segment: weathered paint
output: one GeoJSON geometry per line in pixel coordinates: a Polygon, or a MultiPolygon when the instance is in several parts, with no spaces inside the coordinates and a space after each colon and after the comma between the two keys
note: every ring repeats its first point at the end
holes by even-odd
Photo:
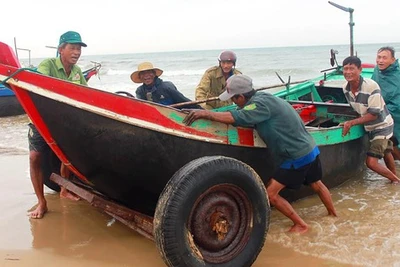
{"type": "Polygon", "coordinates": [[[229,144],[234,144],[232,145],[239,144],[240,142],[238,134],[237,128],[231,127],[228,130],[228,140],[229,144]]]}

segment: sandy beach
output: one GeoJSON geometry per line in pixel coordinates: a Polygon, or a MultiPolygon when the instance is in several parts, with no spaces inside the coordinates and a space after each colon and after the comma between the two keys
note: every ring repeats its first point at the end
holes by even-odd
{"type": "MultiPolygon", "coordinates": [[[[0,223],[0,267],[19,266],[74,266],[78,267],[101,266],[135,266],[152,267],[165,266],[157,250],[155,243],[143,237],[124,225],[114,220],[109,216],[100,212],[83,200],[75,202],[59,198],[58,194],[46,189],[46,197],[48,201],[49,211],[44,218],[40,220],[29,219],[26,215],[36,202],[36,198],[33,192],[28,173],[28,155],[23,153],[13,154],[6,153],[0,156],[0,164],[2,172],[0,195],[0,208],[2,212],[0,223]]],[[[264,247],[253,267],[267,266],[348,266],[338,262],[302,254],[273,242],[268,238],[264,247]]]]}

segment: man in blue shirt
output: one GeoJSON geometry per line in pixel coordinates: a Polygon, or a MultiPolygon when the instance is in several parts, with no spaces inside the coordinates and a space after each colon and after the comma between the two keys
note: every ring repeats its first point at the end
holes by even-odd
{"type": "Polygon", "coordinates": [[[275,163],[279,167],[270,180],[267,186],[268,197],[272,205],[292,220],[294,225],[290,228],[290,232],[304,233],[308,230],[308,226],[295,211],[288,201],[280,196],[279,192],[286,187],[298,190],[302,184],[309,185],[317,193],[327,209],[329,215],[336,216],[336,213],[329,190],[321,181],[322,171],[319,155],[319,150],[313,138],[306,130],[302,120],[290,104],[283,100],[268,93],[256,92],[252,86],[252,79],[245,75],[239,74],[231,77],[227,80],[226,91],[218,97],[223,101],[231,99],[239,109],[226,112],[214,112],[206,110],[191,111],[184,121],[189,126],[193,121],[203,118],[237,126],[254,127],[260,136],[267,145],[273,156],[275,163]]]}
{"type": "MultiPolygon", "coordinates": [[[[163,72],[161,69],[154,67],[152,63],[148,62],[143,62],[138,65],[138,70],[134,71],[131,75],[131,80],[136,83],[144,83],[138,87],[136,91],[136,98],[155,102],[164,105],[170,105],[174,104],[188,102],[192,101],[186,97],[180,92],[177,89],[175,85],[171,82],[160,79],[159,76],[161,76],[163,72]]],[[[194,104],[184,106],[187,108],[200,108],[200,106],[194,104]]]]}

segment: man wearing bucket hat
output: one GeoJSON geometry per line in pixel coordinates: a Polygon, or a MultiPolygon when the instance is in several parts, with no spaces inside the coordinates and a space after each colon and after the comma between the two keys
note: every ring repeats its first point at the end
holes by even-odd
{"type": "MultiPolygon", "coordinates": [[[[75,83],[84,85],[88,85],[81,70],[76,64],[80,57],[81,53],[81,46],[86,47],[87,45],[83,42],[79,33],[72,31],[68,31],[61,35],[59,41],[57,57],[46,59],[39,64],[37,71],[43,74],[75,83]]],[[[50,149],[47,144],[34,125],[30,121],[28,136],[30,155],[29,154],[30,168],[30,173],[31,179],[35,193],[38,199],[38,203],[35,209],[27,214],[32,218],[37,219],[42,218],[47,211],[47,203],[44,194],[44,179],[41,165],[45,152],[50,149]]],[[[78,200],[78,197],[61,186],[60,197],[66,198],[74,200],[78,200]]],[[[67,178],[71,175],[65,164],[61,164],[61,168],[60,172],[63,177],[67,178]]]]}
{"type": "MultiPolygon", "coordinates": [[[[152,63],[148,62],[143,62],[138,65],[138,69],[131,74],[131,80],[136,83],[144,83],[136,89],[136,98],[154,102],[165,105],[169,105],[186,102],[190,102],[191,100],[178,91],[175,85],[171,82],[160,79],[159,76],[161,76],[163,72],[161,69],[154,67],[152,63]]],[[[201,108],[200,106],[191,104],[184,107],[191,108],[201,108]]]]}
{"type": "MultiPolygon", "coordinates": [[[[205,110],[191,111],[184,120],[184,124],[191,125],[196,119],[207,119],[237,126],[247,127],[251,126],[255,128],[260,136],[266,144],[274,159],[276,168],[274,175],[268,182],[267,189],[270,202],[277,209],[293,221],[293,225],[290,229],[291,232],[304,233],[308,230],[308,226],[295,211],[288,201],[280,196],[279,192],[286,187],[298,190],[302,185],[309,185],[319,196],[328,211],[328,215],[337,216],[329,190],[321,181],[322,171],[319,155],[319,151],[312,136],[308,133],[300,117],[288,102],[269,93],[257,92],[253,89],[251,77],[240,74],[231,77],[227,80],[226,91],[218,97],[223,101],[231,99],[239,108],[226,112],[216,112],[205,110]]],[[[271,177],[262,177],[266,180],[271,177]]]]}
{"type": "MultiPolygon", "coordinates": [[[[235,74],[240,74],[242,73],[235,68],[236,64],[237,58],[236,54],[232,51],[222,51],[218,58],[219,65],[207,69],[202,78],[196,89],[195,93],[196,101],[203,100],[210,98],[219,96],[223,92],[226,85],[226,80],[231,76],[235,74]]],[[[214,109],[233,104],[232,103],[229,98],[227,101],[221,101],[217,100],[213,101],[210,101],[200,104],[204,109],[214,109]]]]}

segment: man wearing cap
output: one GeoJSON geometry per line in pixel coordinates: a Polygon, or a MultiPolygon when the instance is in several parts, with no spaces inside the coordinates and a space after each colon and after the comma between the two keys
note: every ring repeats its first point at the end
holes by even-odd
{"type": "Polygon", "coordinates": [[[59,57],[47,59],[40,63],[37,70],[42,74],[54,77],[83,85],[87,85],[86,80],[79,66],[76,65],[76,64],[80,57],[81,53],[81,47],[87,47],[87,45],[83,42],[79,33],[73,31],[69,31],[60,36],[58,49],[59,57]]]}
{"type": "MultiPolygon", "coordinates": [[[[195,93],[196,101],[203,100],[210,98],[219,96],[223,92],[226,85],[226,80],[231,76],[235,74],[240,74],[242,73],[235,68],[236,65],[237,57],[235,53],[231,51],[222,51],[218,58],[219,65],[207,69],[202,78],[196,89],[195,93]]],[[[217,108],[233,104],[232,103],[229,98],[227,101],[221,101],[217,100],[213,101],[210,101],[200,104],[203,108],[209,110],[217,108]]]]}
{"type": "MultiPolygon", "coordinates": [[[[80,57],[81,53],[81,46],[86,47],[87,45],[83,42],[79,33],[72,31],[68,31],[60,36],[58,51],[59,57],[46,59],[39,64],[37,71],[43,74],[72,82],[77,84],[88,85],[81,70],[76,64],[80,57]]],[[[47,211],[47,203],[44,194],[44,182],[43,173],[41,167],[41,161],[44,160],[43,153],[50,148],[49,147],[34,125],[30,122],[28,136],[30,155],[29,154],[30,168],[30,173],[31,179],[35,193],[38,199],[38,204],[36,208],[27,214],[32,218],[38,219],[42,218],[47,211]]],[[[61,186],[60,197],[76,200],[80,198],[65,189],[61,186]]],[[[61,163],[61,168],[60,172],[63,177],[68,178],[70,173],[65,165],[61,163]]]]}
{"type": "Polygon", "coordinates": [[[319,196],[328,211],[328,215],[337,216],[328,188],[321,182],[322,172],[318,149],[312,136],[307,132],[301,119],[295,110],[285,101],[268,93],[257,92],[253,89],[251,77],[240,74],[230,77],[227,81],[226,91],[218,97],[223,101],[231,99],[239,108],[225,112],[216,112],[205,110],[191,111],[184,120],[184,124],[191,125],[196,119],[206,119],[244,127],[254,127],[267,146],[273,157],[277,167],[267,186],[267,191],[271,204],[293,221],[293,225],[290,229],[291,232],[303,233],[308,230],[308,226],[295,211],[288,201],[280,196],[279,192],[286,187],[298,190],[302,185],[309,185],[319,196]]]}
{"type": "MultiPolygon", "coordinates": [[[[143,62],[138,65],[138,69],[131,74],[131,80],[136,83],[144,83],[136,89],[136,98],[155,102],[164,105],[169,105],[186,102],[192,101],[179,92],[176,87],[173,83],[168,81],[164,81],[158,77],[162,75],[163,70],[154,67],[152,63],[148,62],[143,62]]],[[[202,108],[199,106],[194,104],[185,106],[187,108],[202,108]]]]}

